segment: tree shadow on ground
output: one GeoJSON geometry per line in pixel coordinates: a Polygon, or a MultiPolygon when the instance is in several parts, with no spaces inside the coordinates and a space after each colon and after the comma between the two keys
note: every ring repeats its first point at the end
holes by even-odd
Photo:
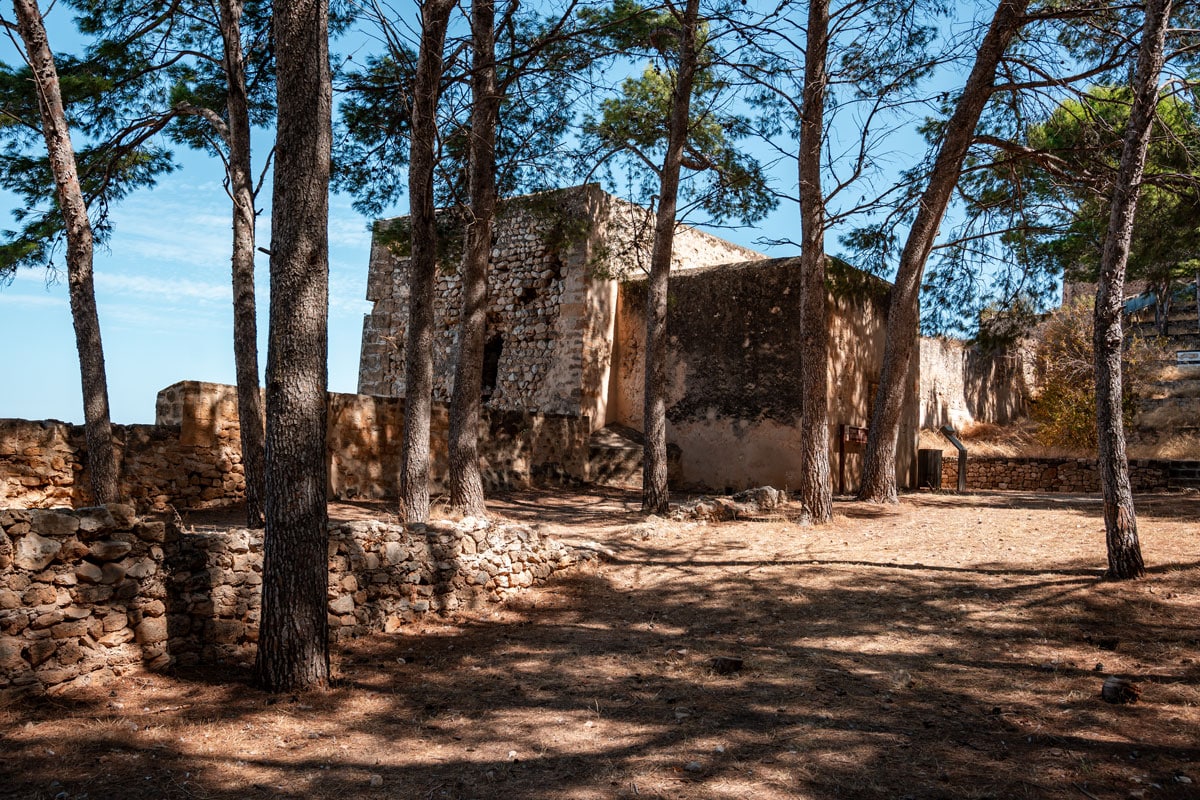
{"type": "Polygon", "coordinates": [[[1094,564],[1070,560],[1033,570],[990,564],[950,569],[916,563],[738,555],[742,528],[712,527],[693,539],[631,538],[620,541],[617,561],[596,572],[578,572],[512,601],[502,613],[454,621],[429,620],[400,635],[367,637],[340,648],[335,686],[327,692],[297,697],[269,696],[224,670],[190,671],[158,686],[146,678],[143,708],[112,709],[104,697],[72,701],[50,698],[5,713],[8,755],[0,764],[0,797],[93,797],[696,798],[1056,798],[1195,797],[1200,774],[1200,665],[1200,564],[1176,564],[1138,585],[1097,582],[1094,564]],[[1144,689],[1142,703],[1108,706],[1097,697],[1103,677],[1114,672],[1136,679],[1144,689]],[[711,669],[717,655],[742,659],[742,669],[724,676],[711,669]]]}

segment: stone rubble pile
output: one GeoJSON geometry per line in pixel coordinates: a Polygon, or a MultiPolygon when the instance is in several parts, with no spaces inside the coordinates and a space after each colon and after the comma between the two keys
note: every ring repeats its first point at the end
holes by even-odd
{"type": "Polygon", "coordinates": [[[782,515],[787,502],[787,494],[770,486],[762,486],[746,490],[728,497],[701,497],[672,508],[671,517],[675,521],[692,520],[717,521],[728,521],[740,519],[749,519],[772,515],[782,515]]]}

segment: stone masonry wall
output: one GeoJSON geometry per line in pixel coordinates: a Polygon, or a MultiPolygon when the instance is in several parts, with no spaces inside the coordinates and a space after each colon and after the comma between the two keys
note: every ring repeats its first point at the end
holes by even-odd
{"type": "MultiPolygon", "coordinates": [[[[115,426],[122,492],[138,509],[196,508],[231,504],[244,498],[244,479],[240,455],[240,434],[234,386],[183,381],[161,391],[157,401],[157,425],[115,426]]],[[[525,487],[537,482],[587,479],[589,422],[587,418],[488,409],[482,416],[480,430],[481,470],[486,490],[525,487]]],[[[0,507],[86,506],[91,502],[83,427],[55,421],[0,420],[0,507]]],[[[393,499],[399,470],[404,408],[402,399],[330,394],[327,437],[331,496],[340,499],[393,499]]],[[[446,491],[448,410],[440,404],[433,409],[431,440],[431,490],[446,491]]]]}
{"type": "MultiPolygon", "coordinates": [[[[990,458],[972,457],[968,454],[966,487],[968,491],[991,490],[1012,490],[1042,492],[1095,493],[1101,491],[1096,459],[1079,458],[990,458]]],[[[1143,492],[1163,491],[1169,488],[1170,462],[1161,460],[1130,460],[1130,476],[1134,491],[1143,492]]],[[[942,463],[942,489],[954,489],[957,485],[958,456],[944,456],[942,463]]]]}
{"type": "MultiPolygon", "coordinates": [[[[196,508],[233,503],[245,497],[237,428],[221,432],[202,442],[188,436],[188,427],[149,425],[114,425],[122,490],[126,498],[141,508],[165,509],[168,504],[181,508],[196,508]]],[[[15,505],[26,507],[85,506],[91,502],[90,480],[86,464],[86,446],[83,427],[54,420],[40,421],[1,419],[0,424],[0,506],[15,505]]]]}
{"type": "MultiPolygon", "coordinates": [[[[0,510],[0,703],[28,692],[56,692],[103,683],[142,669],[160,670],[175,665],[251,664],[261,609],[262,531],[181,530],[170,520],[138,518],[129,505],[112,505],[69,512],[58,510],[0,510]]],[[[345,523],[330,530],[329,621],[333,641],[377,631],[393,632],[425,613],[475,607],[500,600],[587,558],[523,526],[489,526],[483,519],[405,527],[373,521],[345,523]]]]}
{"type": "MultiPolygon", "coordinates": [[[[797,259],[785,258],[724,265],[672,275],[669,292],[666,393],[667,438],[681,449],[681,486],[705,490],[737,490],[764,485],[785,489],[797,488],[805,459],[798,436],[802,411],[799,386],[801,322],[797,259]]],[[[881,367],[889,285],[838,262],[831,262],[830,321],[829,394],[830,456],[836,491],[840,425],[866,426],[881,367]]],[[[630,281],[622,285],[610,417],[636,430],[643,425],[646,281],[630,281]]],[[[908,394],[897,459],[900,486],[911,485],[908,464],[915,461],[912,394],[908,394]]],[[[846,459],[846,491],[856,491],[862,456],[852,444],[846,459]]]]}
{"type": "MultiPolygon", "coordinates": [[[[595,184],[504,201],[496,223],[489,272],[488,338],[494,359],[495,385],[486,401],[489,408],[591,416],[593,427],[603,426],[616,306],[616,279],[639,276],[648,266],[653,224],[647,210],[605,194],[595,184]]],[[[407,217],[378,222],[370,259],[367,297],[375,304],[365,319],[360,366],[359,393],[381,396],[405,395],[403,344],[407,327],[409,297],[407,217]]],[[[446,244],[435,292],[435,399],[447,402],[451,389],[461,294],[456,247],[446,244]]],[[[673,268],[681,269],[763,257],[758,253],[682,225],[677,233],[673,268]]],[[[442,240],[450,244],[462,239],[461,227],[447,222],[442,240]]]]}

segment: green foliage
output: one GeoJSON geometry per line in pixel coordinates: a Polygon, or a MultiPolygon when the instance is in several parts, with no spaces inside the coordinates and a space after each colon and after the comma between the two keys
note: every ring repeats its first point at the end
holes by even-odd
{"type": "MultiPolygon", "coordinates": [[[[228,87],[223,61],[224,47],[217,4],[198,0],[174,2],[135,0],[73,0],[80,31],[96,38],[92,51],[127,70],[141,74],[139,101],[147,114],[169,114],[181,104],[212,110],[226,121],[228,87]]],[[[275,68],[271,29],[272,8],[269,0],[242,0],[240,23],[251,125],[263,127],[273,125],[275,110],[275,68]]],[[[218,157],[227,149],[215,135],[209,122],[196,115],[175,114],[167,131],[173,141],[218,157]]],[[[345,25],[340,15],[333,16],[333,30],[345,25]]]]}
{"type": "MultiPolygon", "coordinates": [[[[496,34],[497,86],[502,94],[496,131],[497,189],[501,197],[561,186],[564,143],[574,113],[577,81],[589,71],[591,54],[581,47],[574,33],[578,19],[547,17],[519,6],[505,14],[496,34]]],[[[416,69],[416,53],[390,30],[387,53],[343,70],[339,81],[342,87],[341,118],[335,141],[334,188],[353,194],[355,208],[364,214],[379,215],[395,204],[407,192],[407,178],[402,169],[408,164],[411,89],[416,69]]],[[[469,59],[448,59],[439,111],[438,169],[435,178],[435,196],[438,207],[448,207],[468,202],[467,159],[470,132],[469,59]]],[[[451,40],[447,48],[453,52],[467,44],[451,40]]]]}
{"type": "MultiPolygon", "coordinates": [[[[1041,424],[1037,436],[1045,445],[1075,448],[1096,446],[1095,369],[1093,343],[1093,301],[1085,299],[1061,308],[1049,315],[1038,331],[1035,354],[1039,393],[1033,408],[1033,418],[1041,424]]],[[[1123,392],[1122,405],[1125,426],[1133,425],[1138,402],[1164,353],[1157,341],[1134,337],[1127,342],[1122,357],[1123,392]]]]}
{"type": "MultiPolygon", "coordinates": [[[[1005,136],[998,129],[1012,120],[1003,113],[993,114],[987,147],[972,153],[959,186],[966,221],[950,234],[951,242],[941,248],[924,281],[924,326],[929,331],[968,330],[988,308],[1023,312],[1009,317],[1012,325],[1031,318],[1022,304],[1036,311],[1051,302],[1059,280],[1095,281],[1108,224],[1109,202],[1121,152],[1131,95],[1127,87],[1101,86],[1062,101],[1037,122],[1024,124],[1016,138],[1005,136]]],[[[1127,266],[1127,279],[1145,281],[1167,294],[1173,281],[1192,274],[1200,254],[1200,118],[1191,97],[1163,94],[1158,106],[1127,266]]]]}
{"type": "Polygon", "coordinates": [[[392,54],[369,58],[361,69],[348,71],[343,75],[345,98],[340,106],[340,134],[337,142],[334,181],[338,189],[348,192],[355,197],[355,208],[363,213],[378,215],[407,189],[407,176],[401,168],[408,163],[410,118],[408,105],[403,99],[411,96],[417,54],[398,45],[392,54]]]}
{"type": "MultiPolygon", "coordinates": [[[[111,231],[108,214],[110,206],[138,188],[153,185],[158,176],[174,169],[170,153],[152,140],[159,127],[156,120],[142,115],[143,109],[137,101],[141,77],[125,62],[111,59],[101,52],[90,52],[86,57],[56,56],[67,119],[74,136],[77,170],[97,242],[103,243],[111,231]]],[[[16,268],[49,266],[65,237],[53,175],[45,149],[32,76],[27,66],[0,65],[0,186],[16,195],[22,204],[12,212],[16,226],[0,232],[0,276],[11,274],[16,268]]]]}
{"type": "MultiPolygon", "coordinates": [[[[612,184],[616,182],[615,166],[632,186],[636,200],[645,203],[659,193],[659,172],[665,153],[678,56],[679,22],[668,10],[647,8],[629,0],[615,0],[611,8],[584,12],[583,16],[596,31],[597,46],[609,48],[627,58],[648,60],[642,72],[622,80],[615,95],[602,100],[596,112],[584,115],[579,159],[585,177],[601,169],[612,184]]],[[[755,132],[750,118],[733,110],[736,91],[732,71],[721,68],[722,56],[707,24],[698,33],[698,67],[692,91],[689,136],[685,145],[684,174],[681,179],[680,207],[700,207],[714,223],[733,219],[747,225],[763,218],[778,202],[758,161],[735,145],[755,132]]]]}
{"type": "MultiPolygon", "coordinates": [[[[1074,207],[1067,210],[1065,231],[1037,239],[1034,243],[1065,269],[1068,280],[1095,280],[1107,218],[1111,181],[1119,161],[1131,98],[1129,88],[1097,87],[1078,100],[1068,100],[1059,105],[1045,122],[1030,129],[1030,146],[1058,154],[1081,179],[1075,187],[1047,186],[1046,191],[1070,189],[1074,207]]],[[[1147,156],[1146,176],[1140,197],[1128,267],[1129,278],[1169,282],[1175,273],[1192,271],[1191,264],[1200,254],[1200,190],[1195,183],[1200,176],[1200,117],[1192,104],[1174,96],[1163,96],[1158,105],[1155,127],[1147,156]]]]}

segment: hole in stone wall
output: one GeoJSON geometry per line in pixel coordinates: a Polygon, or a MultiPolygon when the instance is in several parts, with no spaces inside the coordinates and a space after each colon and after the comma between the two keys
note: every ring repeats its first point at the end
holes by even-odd
{"type": "Polygon", "coordinates": [[[483,359],[481,389],[481,397],[485,401],[491,397],[496,387],[498,376],[500,358],[503,351],[503,336],[496,334],[488,339],[485,345],[483,359]]]}
{"type": "Polygon", "coordinates": [[[519,294],[518,299],[522,304],[528,304],[537,298],[537,290],[532,287],[527,287],[519,294]]]}

